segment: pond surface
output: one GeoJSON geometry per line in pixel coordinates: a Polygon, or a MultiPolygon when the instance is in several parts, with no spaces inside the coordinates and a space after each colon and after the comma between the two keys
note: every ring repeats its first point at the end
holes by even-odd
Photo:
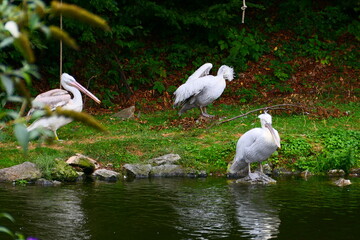
{"type": "MultiPolygon", "coordinates": [[[[312,177],[306,180],[295,177],[279,178],[276,185],[244,185],[231,183],[223,178],[189,179],[176,178],[168,179],[136,180],[132,182],[75,184],[56,187],[22,186],[13,186],[9,184],[0,184],[0,212],[10,213],[16,220],[15,225],[0,219],[0,225],[5,225],[9,228],[44,240],[53,240],[62,239],[77,240],[158,239],[271,239],[327,239],[360,239],[358,229],[360,225],[360,178],[350,178],[353,184],[346,187],[333,186],[329,178],[312,177]]],[[[6,239],[3,234],[0,239],[6,239]]]]}

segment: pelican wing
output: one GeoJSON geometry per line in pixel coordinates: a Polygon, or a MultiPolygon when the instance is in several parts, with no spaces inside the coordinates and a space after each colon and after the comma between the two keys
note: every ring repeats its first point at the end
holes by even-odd
{"type": "Polygon", "coordinates": [[[234,158],[233,164],[231,165],[230,170],[231,173],[235,173],[245,168],[248,164],[246,160],[247,160],[252,149],[258,145],[258,135],[261,134],[261,128],[255,128],[248,131],[240,137],[240,138],[237,143],[236,150],[236,154],[234,158]]]}
{"type": "Polygon", "coordinates": [[[190,98],[195,96],[202,92],[202,91],[208,87],[209,83],[213,77],[214,76],[207,76],[199,78],[195,81],[188,81],[180,86],[174,93],[175,98],[174,102],[174,106],[176,107],[181,105],[185,102],[190,98]]]}
{"type": "Polygon", "coordinates": [[[209,73],[213,65],[210,63],[206,63],[204,64],[199,68],[188,78],[187,82],[190,81],[195,80],[202,77],[209,75],[209,73]]]}
{"type": "Polygon", "coordinates": [[[52,111],[58,107],[62,107],[66,105],[71,99],[71,96],[68,91],[61,89],[54,89],[40,94],[36,96],[36,97],[32,102],[32,110],[31,108],[27,115],[29,116],[36,110],[41,109],[45,106],[49,106],[52,111]]]}

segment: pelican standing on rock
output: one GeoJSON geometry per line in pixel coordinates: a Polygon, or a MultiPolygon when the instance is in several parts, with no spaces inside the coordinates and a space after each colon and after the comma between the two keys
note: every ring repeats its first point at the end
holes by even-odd
{"type": "Polygon", "coordinates": [[[261,128],[255,128],[248,131],[240,137],[237,143],[236,150],[236,154],[234,158],[233,162],[229,169],[229,174],[234,174],[247,167],[248,167],[248,174],[251,179],[255,176],[251,173],[250,164],[258,161],[261,173],[263,173],[261,162],[267,160],[271,155],[274,152],[280,147],[280,137],[277,131],[272,126],[272,118],[270,114],[265,113],[258,116],[260,119],[261,124],[261,128]]]}
{"type": "Polygon", "coordinates": [[[187,81],[178,88],[174,93],[175,96],[174,107],[182,106],[179,112],[179,116],[180,115],[193,108],[200,107],[201,115],[205,117],[214,117],[213,115],[209,115],[206,110],[206,106],[210,104],[215,100],[220,97],[224,90],[226,86],[226,80],[231,81],[234,77],[234,72],[232,68],[223,64],[219,69],[216,76],[208,75],[210,70],[212,67],[212,63],[207,63],[203,65],[190,76],[187,81]]]}
{"type": "MultiPolygon", "coordinates": [[[[41,109],[45,106],[48,106],[52,111],[59,107],[68,110],[76,111],[77,112],[81,112],[83,108],[83,102],[82,97],[80,91],[87,95],[99,104],[100,100],[89,91],[85,88],[79,83],[70,75],[64,72],[61,76],[61,84],[65,90],[61,89],[54,89],[40,94],[32,101],[33,108],[29,111],[28,116],[32,114],[36,109],[41,109]],[[71,98],[70,92],[74,96],[71,98]]],[[[54,115],[49,117],[43,117],[33,122],[27,129],[29,132],[35,129],[39,128],[43,128],[51,130],[54,132],[55,138],[56,140],[60,140],[59,139],[56,133],[57,129],[73,121],[72,119],[67,117],[54,115]]]]}

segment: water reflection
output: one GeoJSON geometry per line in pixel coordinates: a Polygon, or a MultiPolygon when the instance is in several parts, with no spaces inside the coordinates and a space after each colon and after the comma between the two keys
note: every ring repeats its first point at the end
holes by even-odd
{"type": "Polygon", "coordinates": [[[8,212],[16,219],[16,223],[19,227],[18,231],[28,235],[36,236],[41,239],[49,239],[49,235],[53,239],[62,239],[85,240],[91,237],[83,227],[86,220],[81,204],[81,191],[76,189],[57,187],[41,188],[33,186],[23,187],[7,185],[2,185],[2,189],[0,189],[0,194],[6,187],[6,198],[10,199],[13,194],[13,201],[8,201],[6,205],[1,206],[1,212],[8,212]]]}
{"type": "Polygon", "coordinates": [[[302,179],[280,179],[276,185],[265,186],[233,184],[227,184],[226,179],[217,178],[199,179],[179,179],[146,179],[132,182],[104,183],[95,183],[49,187],[0,185],[0,212],[9,212],[16,220],[16,229],[11,229],[46,240],[59,239],[83,240],[122,239],[170,240],[201,239],[304,239],[358,239],[358,233],[354,230],[360,223],[360,178],[352,180],[353,184],[346,188],[338,188],[323,180],[315,178],[306,182],[302,179]]]}
{"type": "Polygon", "coordinates": [[[280,223],[279,213],[280,209],[271,204],[269,195],[274,193],[270,191],[272,186],[254,185],[230,184],[229,187],[234,200],[235,211],[238,223],[241,227],[241,235],[250,239],[263,240],[274,238],[278,235],[280,223]]]}
{"type": "Polygon", "coordinates": [[[234,226],[231,216],[231,207],[228,201],[228,193],[221,188],[218,184],[201,179],[199,180],[190,182],[177,192],[176,200],[173,204],[173,208],[176,210],[178,222],[177,230],[191,239],[218,239],[226,237],[230,235],[234,226]]]}

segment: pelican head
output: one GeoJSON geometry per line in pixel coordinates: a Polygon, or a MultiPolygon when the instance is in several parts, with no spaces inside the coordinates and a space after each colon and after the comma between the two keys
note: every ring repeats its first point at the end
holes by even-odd
{"type": "Polygon", "coordinates": [[[66,90],[71,91],[73,87],[79,90],[91,98],[97,103],[100,104],[101,101],[94,95],[79,83],[70,75],[66,73],[63,73],[61,76],[61,84],[66,90]]]}
{"type": "Polygon", "coordinates": [[[232,81],[234,77],[234,72],[233,68],[230,67],[226,65],[222,65],[219,69],[217,73],[218,76],[222,75],[224,79],[229,80],[227,81],[232,81]]]}
{"type": "Polygon", "coordinates": [[[278,135],[279,134],[276,134],[273,127],[272,126],[272,118],[270,114],[266,113],[265,113],[258,116],[260,119],[261,124],[262,128],[268,128],[273,138],[275,143],[278,147],[279,148],[281,147],[280,143],[280,139],[278,135]]]}

